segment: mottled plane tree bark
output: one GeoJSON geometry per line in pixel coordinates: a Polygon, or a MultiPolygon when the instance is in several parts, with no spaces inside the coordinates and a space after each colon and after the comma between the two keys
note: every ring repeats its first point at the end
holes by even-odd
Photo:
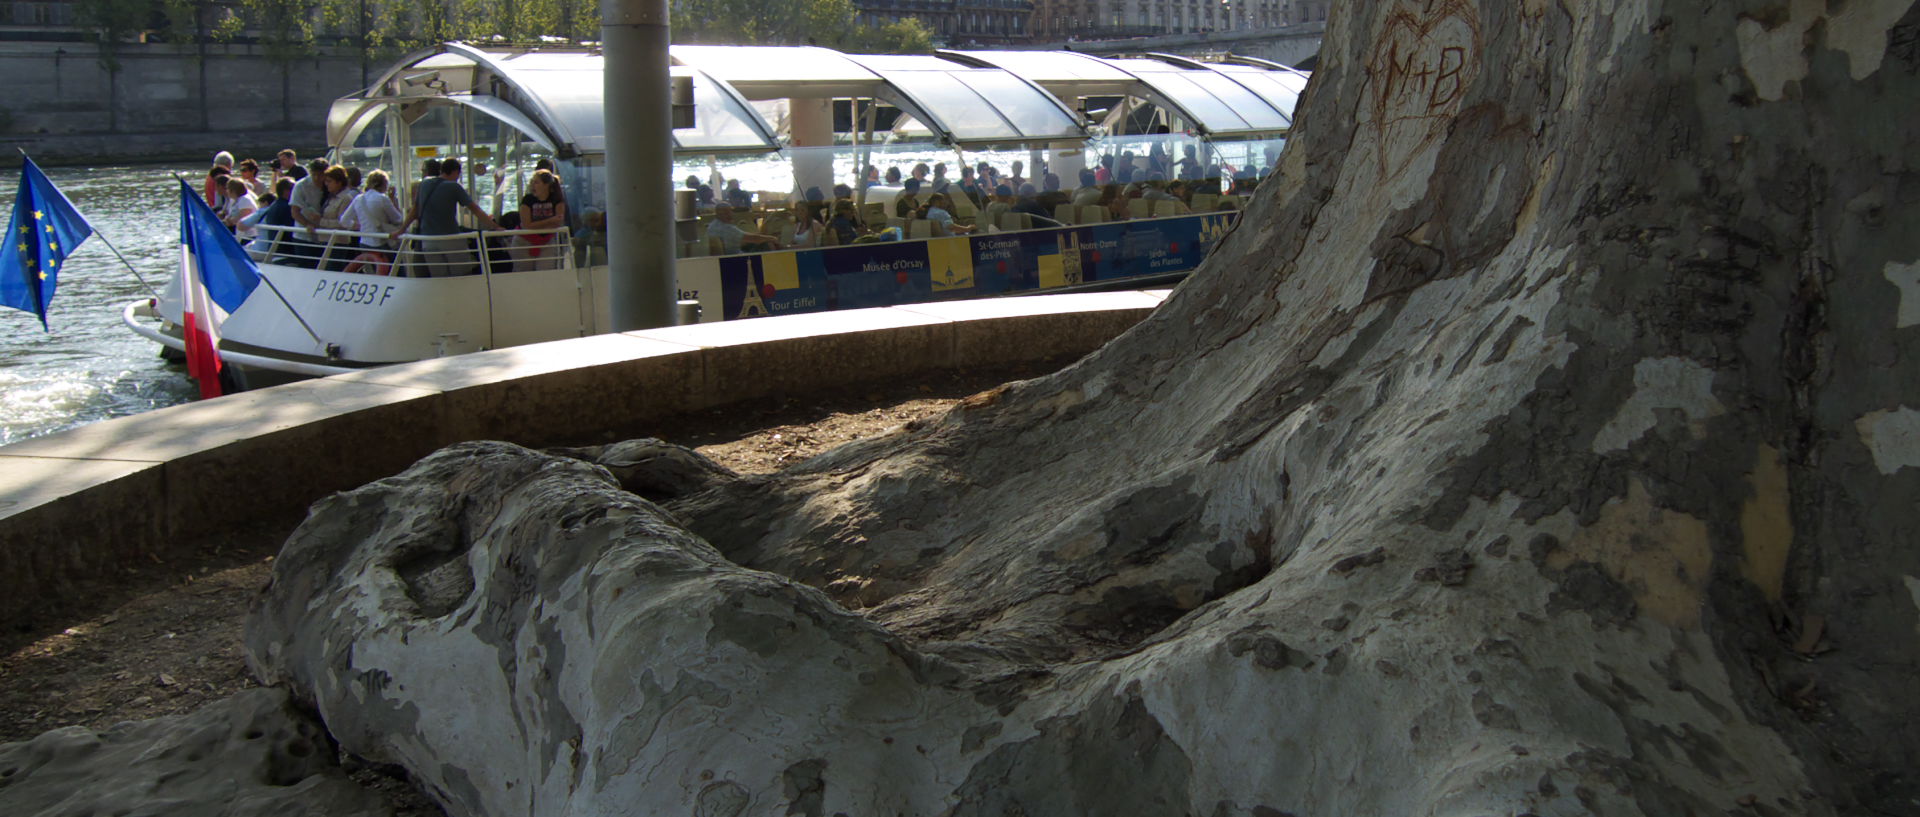
{"type": "Polygon", "coordinates": [[[290,543],[249,637],[259,668],[314,701],[348,750],[406,765],[458,814],[1579,814],[1913,814],[1920,810],[1920,695],[1915,694],[1920,594],[1920,257],[1920,11],[1911,0],[1803,0],[1685,3],[1656,0],[1353,0],[1333,22],[1280,173],[1202,269],[1144,324],[1062,373],[980,394],[937,421],[835,451],[772,478],[737,478],[647,443],[577,453],[607,467],[492,444],[455,447],[397,478],[325,501],[290,543]]]}

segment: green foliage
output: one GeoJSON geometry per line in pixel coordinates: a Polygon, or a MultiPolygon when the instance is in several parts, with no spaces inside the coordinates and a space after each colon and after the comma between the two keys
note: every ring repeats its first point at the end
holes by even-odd
{"type": "Polygon", "coordinates": [[[856,24],[857,10],[851,0],[674,0],[670,16],[674,42],[687,43],[753,45],[817,45],[859,52],[880,53],[925,53],[932,49],[932,31],[919,19],[911,18],[878,27],[860,27],[856,24]]]}
{"type": "Polygon", "coordinates": [[[101,46],[101,64],[110,71],[117,71],[119,67],[116,55],[116,46],[147,28],[156,12],[154,0],[77,0],[75,7],[76,22],[82,27],[90,29],[101,46]]]}
{"type": "Polygon", "coordinates": [[[319,10],[312,0],[242,0],[248,27],[256,31],[266,54],[275,61],[289,62],[315,53],[319,10]]]}
{"type": "Polygon", "coordinates": [[[864,28],[851,31],[851,35],[842,47],[857,53],[890,53],[903,54],[930,53],[933,48],[933,32],[920,18],[906,18],[875,28],[864,28]]]}
{"type": "MultiPolygon", "coordinates": [[[[269,57],[285,63],[311,56],[324,47],[350,49],[369,61],[381,61],[451,40],[526,42],[549,39],[577,42],[599,38],[598,0],[75,0],[79,24],[93,30],[102,44],[102,63],[117,71],[113,47],[148,31],[180,43],[256,37],[269,57]]],[[[925,53],[932,49],[932,31],[915,18],[875,27],[860,27],[852,0],[673,0],[671,21],[675,42],[730,44],[812,44],[868,53],[925,53]]]]}

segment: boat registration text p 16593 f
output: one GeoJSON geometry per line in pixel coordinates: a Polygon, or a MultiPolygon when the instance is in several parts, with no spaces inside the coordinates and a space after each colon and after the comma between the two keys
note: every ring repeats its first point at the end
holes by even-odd
{"type": "Polygon", "coordinates": [[[372,305],[377,306],[383,305],[395,290],[395,286],[391,284],[382,285],[377,283],[347,280],[334,280],[320,279],[310,297],[315,299],[342,303],[372,305]]]}

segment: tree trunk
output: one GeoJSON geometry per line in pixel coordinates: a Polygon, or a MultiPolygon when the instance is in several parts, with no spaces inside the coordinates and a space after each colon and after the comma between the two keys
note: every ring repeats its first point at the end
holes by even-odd
{"type": "Polygon", "coordinates": [[[262,673],[296,682],[351,751],[406,764],[458,814],[786,813],[791,814],[1913,814],[1920,809],[1920,696],[1915,696],[1920,468],[1920,184],[1912,102],[1920,97],[1920,12],[1911,0],[1753,2],[1356,0],[1332,21],[1294,141],[1243,223],[1162,309],[1130,333],[1061,374],[985,392],[928,425],[837,450],[769,479],[688,478],[660,511],[619,491],[597,470],[503,447],[467,446],[320,507],[290,544],[249,639],[262,673]]]}

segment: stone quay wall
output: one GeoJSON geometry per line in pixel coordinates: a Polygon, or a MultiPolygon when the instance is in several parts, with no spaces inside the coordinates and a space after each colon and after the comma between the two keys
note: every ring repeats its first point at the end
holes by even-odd
{"type": "Polygon", "coordinates": [[[493,438],[535,447],[647,436],[650,422],[672,415],[933,372],[1026,362],[1092,351],[1149,315],[1167,293],[1134,291],[988,299],[754,319],[593,336],[384,367],[212,399],[103,422],[0,447],[0,627],[30,628],[39,610],[83,589],[93,577],[137,564],[187,557],[224,532],[295,519],[312,501],[401,471],[422,456],[454,442],[493,438]]]}
{"type": "Polygon", "coordinates": [[[282,147],[293,147],[304,156],[317,155],[325,144],[325,117],[330,103],[376,79],[386,62],[363,63],[357,56],[325,54],[288,61],[271,59],[259,45],[207,45],[204,58],[194,45],[127,43],[112,52],[119,70],[108,70],[105,54],[94,43],[0,42],[0,75],[8,78],[4,106],[0,106],[0,149],[22,147],[44,164],[66,164],[177,160],[209,161],[217,149],[265,160],[282,147]]]}

